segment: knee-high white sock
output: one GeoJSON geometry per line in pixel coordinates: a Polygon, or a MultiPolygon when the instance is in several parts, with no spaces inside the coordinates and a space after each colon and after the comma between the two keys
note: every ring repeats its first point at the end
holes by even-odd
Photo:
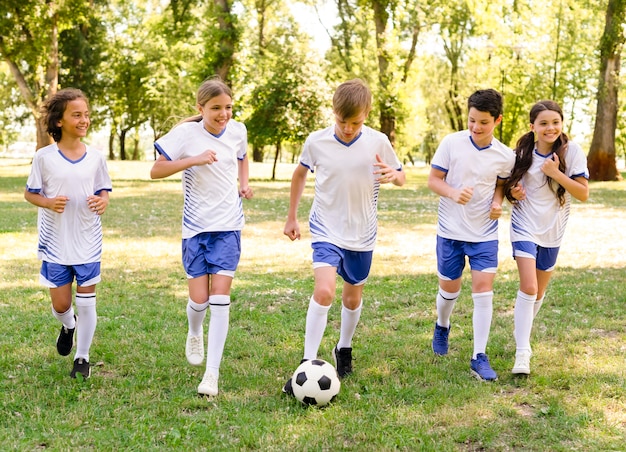
{"type": "Polygon", "coordinates": [[[74,359],[83,358],[89,362],[89,352],[93,339],[97,323],[96,300],[96,293],[76,293],[75,299],[78,315],[78,323],[76,331],[76,353],[74,359]]]}
{"type": "Polygon", "coordinates": [[[537,299],[534,304],[533,315],[535,318],[543,303],[545,297],[545,293],[544,295],[541,299],[537,299]]]}
{"type": "Polygon", "coordinates": [[[472,293],[473,303],[474,301],[473,318],[474,347],[473,356],[475,360],[478,353],[485,353],[490,331],[493,307],[493,291],[478,293],[472,293]]]}
{"type": "Polygon", "coordinates": [[[305,332],[304,359],[316,359],[319,348],[327,323],[328,312],[331,305],[327,306],[320,305],[311,297],[307,313],[306,320],[305,332]]]}
{"type": "Polygon", "coordinates": [[[189,298],[188,299],[186,310],[188,321],[189,334],[192,336],[198,336],[203,334],[202,324],[205,318],[207,309],[209,305],[208,301],[202,304],[197,303],[189,298]]]}
{"type": "Polygon", "coordinates": [[[72,329],[76,328],[75,314],[72,305],[68,310],[63,313],[58,313],[52,306],[52,313],[54,317],[62,323],[65,328],[72,329]]]}
{"type": "Polygon", "coordinates": [[[536,295],[530,295],[518,290],[514,311],[514,335],[516,343],[516,350],[520,351],[524,350],[529,351],[531,350],[530,339],[534,316],[533,310],[535,305],[536,295]]]}
{"type": "Polygon", "coordinates": [[[437,322],[438,325],[445,328],[449,328],[450,324],[450,318],[456,302],[461,292],[451,293],[447,292],[440,288],[436,299],[436,305],[438,317],[437,322]]]}
{"type": "Polygon", "coordinates": [[[351,348],[353,338],[362,310],[363,305],[362,300],[357,309],[351,310],[342,305],[341,317],[340,336],[337,345],[337,349],[346,348],[351,348]]]}
{"type": "Polygon", "coordinates": [[[219,369],[228,332],[229,324],[230,295],[214,295],[209,297],[210,318],[207,336],[207,354],[206,371],[214,375],[216,378],[219,377],[219,369]]]}

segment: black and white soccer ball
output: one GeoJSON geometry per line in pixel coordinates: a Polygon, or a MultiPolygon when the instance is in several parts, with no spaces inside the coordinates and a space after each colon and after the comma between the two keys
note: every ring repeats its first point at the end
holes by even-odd
{"type": "Polygon", "coordinates": [[[341,384],[336,370],[334,366],[326,361],[319,359],[315,359],[302,362],[292,375],[292,388],[295,398],[307,405],[322,406],[327,405],[338,394],[341,384]]]}

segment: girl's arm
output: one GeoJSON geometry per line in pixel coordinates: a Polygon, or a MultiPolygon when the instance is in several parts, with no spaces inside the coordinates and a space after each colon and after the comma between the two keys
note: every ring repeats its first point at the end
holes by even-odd
{"type": "Polygon", "coordinates": [[[242,160],[238,160],[238,170],[239,190],[240,196],[246,199],[250,199],[253,195],[253,190],[248,186],[249,180],[249,162],[248,158],[246,154],[242,160]]]}
{"type": "Polygon", "coordinates": [[[58,213],[63,213],[66,205],[69,200],[69,198],[65,196],[60,196],[53,198],[49,198],[45,197],[38,193],[32,192],[25,188],[24,196],[25,200],[34,205],[38,207],[45,208],[52,210],[58,213]]]}
{"type": "Polygon", "coordinates": [[[587,200],[589,195],[589,190],[587,178],[581,177],[571,178],[559,170],[559,157],[555,154],[553,154],[553,158],[545,161],[541,168],[544,173],[562,186],[572,196],[578,200],[583,202],[587,200]]]}
{"type": "Polygon", "coordinates": [[[157,179],[164,178],[184,170],[193,166],[197,166],[205,164],[211,164],[217,161],[216,155],[215,151],[208,150],[203,153],[196,156],[184,158],[179,160],[168,160],[163,155],[159,155],[152,168],[150,173],[151,179],[157,179]]]}

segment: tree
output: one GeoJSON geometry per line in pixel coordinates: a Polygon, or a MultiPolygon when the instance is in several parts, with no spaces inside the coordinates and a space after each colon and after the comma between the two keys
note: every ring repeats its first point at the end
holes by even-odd
{"type": "Polygon", "coordinates": [[[626,0],[609,0],[606,12],[604,33],[600,43],[600,72],[598,88],[596,118],[592,142],[587,159],[587,163],[590,174],[590,179],[606,181],[623,179],[617,170],[616,161],[615,138],[618,108],[618,95],[621,60],[621,52],[625,41],[624,30],[626,23],[626,0]]]}
{"type": "Polygon", "coordinates": [[[395,146],[398,123],[403,114],[403,107],[400,99],[402,87],[405,86],[415,55],[419,34],[424,26],[424,12],[421,0],[396,1],[392,0],[336,0],[340,22],[332,38],[334,57],[342,63],[344,74],[334,74],[342,78],[358,76],[369,82],[375,95],[376,107],[379,116],[380,130],[388,136],[391,142],[395,146]],[[376,65],[371,69],[372,54],[376,65]],[[370,39],[373,32],[374,42],[370,39]]]}
{"type": "Polygon", "coordinates": [[[8,66],[17,84],[23,101],[30,111],[35,121],[37,133],[37,149],[53,141],[46,131],[46,127],[41,120],[41,107],[50,96],[55,94],[58,88],[60,66],[59,35],[79,23],[86,22],[97,9],[87,2],[79,0],[70,0],[59,2],[53,2],[46,0],[1,0],[0,5],[0,54],[8,66]]]}

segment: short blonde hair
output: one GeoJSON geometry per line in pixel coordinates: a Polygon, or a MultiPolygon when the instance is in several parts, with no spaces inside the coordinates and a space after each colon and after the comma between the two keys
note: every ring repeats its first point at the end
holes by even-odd
{"type": "Polygon", "coordinates": [[[340,84],[336,90],[333,99],[333,111],[342,119],[350,118],[356,116],[361,112],[370,113],[372,101],[372,95],[370,90],[363,80],[359,79],[352,79],[340,84]]]}

